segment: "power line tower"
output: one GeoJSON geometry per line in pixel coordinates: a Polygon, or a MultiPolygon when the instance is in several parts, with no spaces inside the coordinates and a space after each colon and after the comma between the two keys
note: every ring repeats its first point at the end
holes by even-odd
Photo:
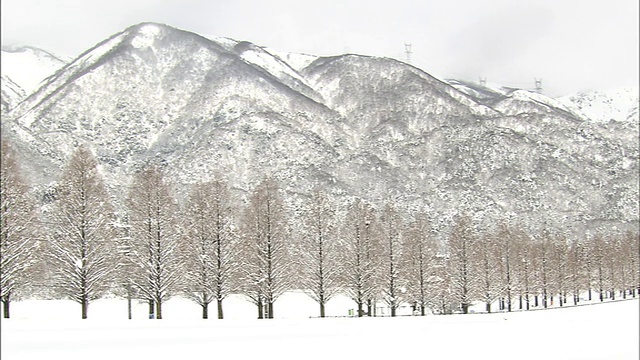
{"type": "Polygon", "coordinates": [[[486,87],[486,77],[480,77],[479,79],[479,83],[481,87],[486,87]]]}
{"type": "Polygon", "coordinates": [[[411,43],[406,43],[404,44],[405,46],[406,62],[409,63],[411,63],[412,45],[411,43]]]}
{"type": "Polygon", "coordinates": [[[542,78],[534,78],[535,82],[535,91],[539,93],[542,93],[542,78]]]}

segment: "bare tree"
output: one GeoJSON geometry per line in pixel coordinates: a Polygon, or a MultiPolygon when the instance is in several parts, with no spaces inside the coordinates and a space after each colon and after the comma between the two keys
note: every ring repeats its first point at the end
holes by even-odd
{"type": "Polygon", "coordinates": [[[566,302],[566,296],[569,286],[569,276],[570,276],[568,264],[568,247],[566,239],[564,236],[556,236],[553,240],[553,258],[554,270],[553,272],[555,276],[554,282],[554,286],[557,292],[558,298],[558,305],[563,307],[566,302]]]}
{"type": "Polygon", "coordinates": [[[428,283],[429,287],[429,293],[432,294],[430,301],[430,306],[435,309],[441,314],[451,313],[453,305],[452,304],[456,299],[453,289],[450,269],[451,267],[449,255],[442,253],[437,253],[435,256],[433,269],[434,275],[431,276],[428,283]]]}
{"type": "Polygon", "coordinates": [[[242,266],[244,282],[242,289],[245,295],[257,305],[259,318],[274,318],[274,303],[278,297],[291,287],[293,279],[291,272],[291,261],[287,242],[288,224],[283,201],[278,185],[272,178],[266,178],[255,189],[249,200],[244,219],[242,254],[243,262],[242,266]]]}
{"type": "Polygon", "coordinates": [[[398,212],[392,204],[388,203],[385,207],[381,217],[380,222],[382,233],[380,264],[381,270],[381,288],[384,302],[389,306],[392,317],[396,316],[397,310],[404,299],[404,291],[406,291],[406,273],[402,259],[403,255],[403,244],[401,235],[402,231],[402,220],[398,212]]]}
{"type": "Polygon", "coordinates": [[[496,237],[492,234],[485,234],[478,238],[477,251],[474,263],[475,272],[478,274],[478,291],[479,299],[485,303],[485,308],[487,313],[491,313],[492,309],[492,303],[499,299],[502,290],[500,274],[500,250],[496,237]]]}
{"type": "Polygon", "coordinates": [[[530,235],[523,231],[521,231],[519,236],[518,253],[520,261],[518,268],[518,287],[520,291],[521,304],[524,297],[525,309],[530,311],[531,305],[531,296],[534,285],[535,263],[536,265],[535,253],[533,244],[533,240],[530,235]]]}
{"type": "Polygon", "coordinates": [[[458,215],[454,221],[454,225],[448,240],[449,266],[452,293],[456,301],[458,302],[463,313],[467,314],[477,288],[476,282],[477,278],[473,270],[473,263],[476,240],[470,218],[465,215],[458,215]]]}
{"type": "Polygon", "coordinates": [[[343,237],[344,243],[341,261],[342,265],[341,278],[342,287],[345,292],[357,305],[357,315],[360,317],[364,315],[364,304],[369,305],[368,313],[372,316],[372,305],[366,303],[371,302],[375,294],[377,287],[375,275],[376,271],[378,251],[371,233],[371,228],[376,226],[374,209],[360,200],[356,200],[350,207],[345,220],[343,237]]]}
{"type": "Polygon", "coordinates": [[[339,291],[339,267],[336,219],[335,211],[327,195],[321,189],[316,189],[313,193],[305,211],[304,222],[304,233],[301,238],[301,244],[299,256],[300,270],[302,277],[302,286],[313,299],[319,304],[320,317],[325,317],[325,304],[339,291]]]}
{"type": "Polygon", "coordinates": [[[404,257],[406,272],[408,295],[415,309],[419,308],[422,316],[426,315],[426,309],[429,305],[430,299],[434,299],[437,292],[433,288],[437,280],[435,269],[437,265],[436,261],[437,247],[431,234],[432,229],[430,223],[424,214],[417,214],[413,222],[410,226],[406,234],[404,257]]]}
{"type": "Polygon", "coordinates": [[[608,281],[607,265],[608,247],[608,243],[602,235],[597,235],[591,239],[590,253],[593,258],[593,263],[594,267],[593,271],[595,275],[595,285],[598,292],[599,300],[604,302],[608,281]]]}
{"type": "Polygon", "coordinates": [[[208,318],[208,305],[215,300],[217,304],[218,319],[223,319],[223,301],[230,293],[233,288],[232,281],[238,267],[238,254],[237,237],[234,232],[233,215],[234,211],[230,202],[230,197],[227,184],[221,180],[216,180],[205,183],[197,183],[192,189],[186,206],[184,223],[185,229],[183,240],[181,244],[184,268],[184,292],[186,296],[201,306],[203,311],[202,315],[204,319],[208,318]]]}
{"type": "MultiPolygon", "coordinates": [[[[553,275],[552,266],[552,244],[549,233],[547,231],[543,231],[535,245],[534,249],[537,260],[537,266],[535,272],[537,280],[536,284],[537,292],[541,297],[541,302],[544,308],[549,307],[549,298],[551,293],[552,273],[553,275]]],[[[537,294],[536,297],[536,307],[537,305],[537,294]]]]}
{"type": "Polygon", "coordinates": [[[137,294],[133,282],[133,278],[131,274],[137,272],[137,266],[133,260],[133,250],[131,247],[130,227],[128,217],[126,213],[120,214],[120,216],[116,213],[117,220],[115,224],[115,231],[118,239],[117,244],[118,270],[115,275],[117,284],[113,289],[115,295],[123,297],[127,300],[127,311],[128,319],[132,319],[132,303],[137,294]]]}
{"type": "Polygon", "coordinates": [[[501,224],[497,233],[499,253],[499,266],[501,274],[502,294],[506,299],[506,307],[507,311],[512,312],[514,292],[516,289],[516,267],[518,262],[517,247],[517,237],[513,229],[508,224],[501,224]]]}
{"type": "Polygon", "coordinates": [[[131,259],[134,263],[136,271],[131,274],[132,283],[141,296],[149,302],[150,317],[162,318],[162,304],[173,296],[178,289],[179,282],[181,278],[181,259],[177,250],[179,234],[177,230],[180,227],[176,223],[177,204],[171,193],[170,187],[160,169],[154,166],[150,166],[135,175],[129,192],[128,203],[131,239],[130,241],[131,259]]]}
{"type": "Polygon", "coordinates": [[[627,231],[624,235],[623,239],[622,250],[625,255],[624,257],[627,263],[626,270],[628,274],[626,277],[627,281],[623,288],[628,290],[629,294],[635,298],[640,290],[640,237],[638,232],[627,231]]]}
{"type": "Polygon", "coordinates": [[[81,318],[86,320],[89,303],[101,297],[108,292],[112,283],[112,279],[117,267],[117,262],[114,257],[117,251],[114,229],[114,213],[101,175],[98,170],[97,162],[89,149],[81,145],[73,154],[66,167],[59,182],[59,195],[50,218],[52,231],[49,243],[50,251],[49,259],[53,269],[57,289],[63,295],[81,304],[81,318]]]}
{"type": "Polygon", "coordinates": [[[575,239],[568,245],[567,262],[569,287],[571,290],[573,297],[573,304],[576,305],[580,302],[580,294],[582,290],[586,288],[587,284],[584,265],[585,251],[583,243],[576,239],[575,239]]]}
{"type": "Polygon", "coordinates": [[[7,140],[2,139],[1,150],[0,187],[0,298],[3,304],[3,318],[10,318],[10,304],[31,281],[33,277],[33,270],[36,259],[34,255],[37,244],[34,238],[34,229],[32,224],[36,218],[34,202],[30,199],[29,188],[21,173],[16,153],[7,140]]]}

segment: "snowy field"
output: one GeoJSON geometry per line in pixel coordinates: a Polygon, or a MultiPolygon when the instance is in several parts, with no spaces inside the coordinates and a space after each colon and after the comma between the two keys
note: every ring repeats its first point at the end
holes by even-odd
{"type": "MultiPolygon", "coordinates": [[[[415,317],[339,318],[309,318],[317,313],[317,306],[303,294],[293,293],[284,296],[275,303],[276,320],[256,320],[255,306],[238,298],[229,298],[225,304],[226,320],[201,320],[199,306],[182,299],[170,300],[163,309],[165,320],[146,320],[146,305],[134,302],[133,320],[127,320],[126,300],[100,300],[90,306],[89,320],[80,320],[80,306],[72,302],[47,300],[15,302],[12,306],[12,318],[1,320],[1,360],[58,359],[216,359],[399,359],[409,356],[416,359],[639,359],[639,303],[638,299],[583,306],[524,312],[415,317]]],[[[329,315],[345,315],[353,305],[347,298],[336,298],[328,304],[329,315]]],[[[215,318],[215,305],[209,310],[215,318]]]]}

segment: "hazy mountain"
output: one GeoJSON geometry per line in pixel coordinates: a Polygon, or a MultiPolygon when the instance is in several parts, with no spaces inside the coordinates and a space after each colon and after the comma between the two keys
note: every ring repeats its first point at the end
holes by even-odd
{"type": "Polygon", "coordinates": [[[2,47],[1,56],[2,65],[1,69],[2,83],[2,110],[6,111],[14,106],[38,88],[44,79],[52,75],[66,63],[66,61],[44,50],[38,48],[25,46],[16,46],[12,47],[2,47]]]}
{"type": "Polygon", "coordinates": [[[122,193],[134,168],[149,161],[161,162],[178,182],[189,183],[223,173],[239,190],[247,190],[268,174],[277,177],[291,194],[304,194],[318,184],[339,195],[355,195],[377,202],[389,199],[411,209],[427,209],[443,227],[453,212],[471,210],[488,224],[505,217],[518,217],[532,226],[563,225],[582,229],[638,221],[638,145],[625,127],[608,126],[585,119],[567,104],[533,92],[514,89],[490,89],[464,82],[444,82],[417,68],[392,59],[350,55],[323,58],[307,55],[282,53],[246,42],[223,38],[210,39],[163,25],[146,23],[130,27],[86,51],[46,81],[45,85],[10,112],[2,127],[21,147],[36,183],[45,185],[56,179],[55,175],[77,143],[91,143],[115,192],[122,193]]]}

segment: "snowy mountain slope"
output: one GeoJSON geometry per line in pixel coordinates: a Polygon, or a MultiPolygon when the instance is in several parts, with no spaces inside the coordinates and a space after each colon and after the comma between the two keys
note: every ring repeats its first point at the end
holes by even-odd
{"type": "Polygon", "coordinates": [[[638,122],[639,90],[631,87],[622,89],[582,92],[565,96],[558,99],[559,101],[583,116],[596,122],[605,123],[612,121],[619,122],[638,122]]]}
{"type": "MultiPolygon", "coordinates": [[[[43,80],[52,75],[64,65],[66,61],[44,50],[32,47],[2,47],[1,56],[2,65],[1,70],[3,91],[12,92],[16,94],[24,94],[19,100],[23,99],[25,95],[28,95],[35,91],[41,84],[43,80]],[[16,90],[17,85],[21,90],[16,90]]],[[[18,104],[13,99],[13,105],[18,104]]]]}
{"type": "Polygon", "coordinates": [[[274,55],[272,51],[245,41],[237,41],[227,38],[218,37],[211,39],[227,50],[236,54],[246,62],[259,68],[274,76],[283,83],[316,101],[322,102],[320,96],[309,85],[306,80],[300,75],[299,70],[293,67],[287,62],[282,60],[278,55],[274,55]]]}
{"type": "Polygon", "coordinates": [[[306,67],[319,58],[318,56],[300,53],[290,53],[284,52],[269,48],[265,48],[269,53],[273,54],[286,63],[292,68],[298,72],[301,73],[306,67]]]}
{"type": "Polygon", "coordinates": [[[566,106],[561,102],[554,99],[538,93],[520,89],[508,92],[504,98],[499,99],[491,105],[493,109],[497,110],[506,115],[512,115],[538,113],[546,113],[563,112],[568,116],[575,117],[577,116],[566,106]]]}
{"type": "Polygon", "coordinates": [[[459,209],[471,209],[487,225],[508,214],[518,217],[529,226],[560,226],[583,230],[638,220],[638,145],[625,128],[586,121],[562,104],[539,94],[518,90],[474,89],[468,84],[443,82],[414,67],[392,59],[352,55],[323,58],[288,56],[252,44],[223,38],[209,39],[164,25],[147,23],[130,27],[88,50],[62,69],[41,88],[9,113],[11,120],[2,126],[23,148],[39,184],[48,184],[77,144],[89,143],[97,154],[112,187],[121,196],[129,174],[148,161],[163,163],[172,178],[183,184],[224,174],[238,191],[247,191],[267,174],[278,178],[290,194],[305,194],[319,184],[344,199],[356,195],[379,203],[390,199],[407,208],[429,210],[443,228],[459,209]]]}
{"type": "Polygon", "coordinates": [[[475,99],[480,103],[487,105],[497,102],[499,99],[504,98],[509,90],[503,88],[491,86],[484,86],[467,81],[455,79],[446,79],[446,82],[461,92],[475,99]]]}
{"type": "MultiPolygon", "coordinates": [[[[116,35],[85,53],[64,68],[42,88],[13,111],[19,125],[29,129],[43,140],[42,151],[56,153],[61,160],[70,153],[75,143],[84,142],[93,143],[101,160],[113,168],[112,174],[128,172],[135,163],[157,157],[172,158],[172,153],[189,154],[193,152],[207,156],[225,146],[224,141],[215,141],[215,147],[202,152],[198,142],[191,141],[195,135],[208,137],[207,142],[219,138],[204,129],[220,130],[229,125],[231,136],[248,130],[243,127],[255,128],[276,123],[296,122],[298,131],[315,139],[301,142],[326,142],[326,146],[332,147],[340,133],[338,114],[282,83],[278,78],[246,61],[236,54],[202,37],[158,24],[141,24],[116,35]]],[[[312,157],[313,148],[299,146],[288,153],[308,152],[296,158],[312,157]]],[[[208,159],[200,162],[222,169],[224,164],[215,163],[208,159]]],[[[298,146],[284,140],[284,146],[298,146]]],[[[269,135],[262,141],[269,142],[269,135]]]]}
{"type": "Polygon", "coordinates": [[[17,84],[8,76],[2,76],[0,81],[1,85],[1,112],[4,113],[8,111],[16,105],[26,97],[24,89],[17,84]]]}
{"type": "Polygon", "coordinates": [[[327,105],[342,114],[353,128],[356,135],[366,134],[381,124],[389,123],[402,124],[407,130],[417,134],[436,125],[440,119],[459,117],[480,117],[496,115],[495,111],[476,102],[471,98],[416,68],[395,60],[354,55],[345,55],[328,58],[321,58],[313,62],[304,69],[303,73],[326,101],[327,105]]]}

